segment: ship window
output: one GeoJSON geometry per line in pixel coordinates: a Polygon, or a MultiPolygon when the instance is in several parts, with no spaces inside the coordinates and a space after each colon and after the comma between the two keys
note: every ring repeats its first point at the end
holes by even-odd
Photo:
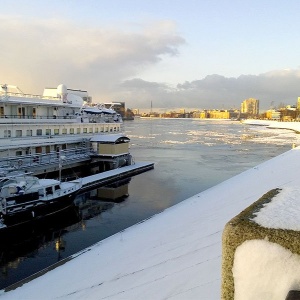
{"type": "Polygon", "coordinates": [[[54,190],[55,188],[55,191],[60,189],[60,186],[59,185],[55,185],[54,190]]]}
{"type": "Polygon", "coordinates": [[[37,137],[38,136],[42,135],[42,129],[37,129],[36,132],[37,137]]]}
{"type": "Polygon", "coordinates": [[[25,107],[18,107],[18,117],[21,118],[21,117],[24,118],[25,116],[25,107]]]}
{"type": "Polygon", "coordinates": [[[93,133],[93,128],[89,128],[89,133],[93,133]]]}
{"type": "Polygon", "coordinates": [[[54,129],[54,135],[59,135],[59,129],[54,129]]]}
{"type": "Polygon", "coordinates": [[[4,116],[4,108],[2,105],[0,108],[0,116],[4,116]]]}
{"type": "Polygon", "coordinates": [[[98,133],[98,127],[95,128],[95,133],[98,133]]]}
{"type": "Polygon", "coordinates": [[[87,133],[87,128],[83,128],[83,133],[87,133]]]}
{"type": "Polygon", "coordinates": [[[81,129],[79,128],[77,128],[77,134],[80,134],[81,133],[81,129]]]}
{"type": "Polygon", "coordinates": [[[74,128],[70,128],[70,134],[74,134],[74,128]]]}
{"type": "Polygon", "coordinates": [[[67,134],[67,129],[65,128],[62,129],[62,134],[67,134]]]}
{"type": "Polygon", "coordinates": [[[22,130],[16,130],[16,137],[22,137],[22,130]]]}
{"type": "MultiPolygon", "coordinates": [[[[39,146],[37,147],[35,147],[35,152],[36,154],[44,152],[43,151],[43,147],[39,146]]],[[[37,162],[39,159],[38,155],[37,157],[37,159],[38,157],[37,162]]]]}
{"type": "Polygon", "coordinates": [[[46,187],[46,195],[49,195],[53,194],[52,187],[46,187]]]}
{"type": "Polygon", "coordinates": [[[51,135],[51,129],[46,129],[46,135],[51,135]]]}
{"type": "Polygon", "coordinates": [[[113,130],[113,128],[110,128],[110,132],[114,131],[113,130]]]}
{"type": "Polygon", "coordinates": [[[22,155],[22,151],[20,150],[21,151],[16,151],[16,156],[21,156],[22,155]]]}
{"type": "Polygon", "coordinates": [[[26,133],[27,136],[32,136],[32,130],[27,130],[26,133]]]}
{"type": "Polygon", "coordinates": [[[11,137],[11,130],[4,130],[4,137],[11,137]]]}

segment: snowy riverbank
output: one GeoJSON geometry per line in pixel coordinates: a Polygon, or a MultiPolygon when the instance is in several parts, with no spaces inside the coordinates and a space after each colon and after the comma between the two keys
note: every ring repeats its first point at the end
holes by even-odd
{"type": "Polygon", "coordinates": [[[300,185],[300,179],[298,175],[300,167],[300,148],[296,148],[257,166],[186,200],[143,222],[98,243],[73,256],[71,260],[14,290],[7,292],[1,291],[0,299],[54,299],[58,298],[69,299],[220,299],[221,279],[221,239],[224,226],[228,221],[271,189],[278,188],[289,189],[300,185]]]}
{"type": "Polygon", "coordinates": [[[244,120],[243,122],[244,124],[253,125],[265,126],[271,129],[287,129],[292,130],[296,132],[300,132],[300,122],[282,122],[267,120],[253,120],[249,119],[251,120],[244,120]]]}

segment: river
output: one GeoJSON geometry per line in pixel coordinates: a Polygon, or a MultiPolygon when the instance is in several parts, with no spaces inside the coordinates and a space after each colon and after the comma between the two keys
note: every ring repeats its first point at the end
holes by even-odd
{"type": "Polygon", "coordinates": [[[291,149],[293,143],[299,144],[300,140],[297,134],[287,130],[271,130],[261,126],[244,125],[236,121],[223,121],[184,119],[137,119],[125,123],[125,133],[130,139],[130,151],[136,161],[148,161],[156,163],[154,169],[133,177],[127,181],[116,184],[106,190],[95,190],[78,196],[75,202],[76,206],[39,226],[30,229],[15,235],[11,241],[5,243],[1,240],[1,272],[0,287],[4,288],[37,272],[61,260],[136,223],[140,222],[194,195],[273,157],[291,149]],[[96,197],[112,192],[127,195],[120,201],[111,202],[95,199],[96,197]]]}

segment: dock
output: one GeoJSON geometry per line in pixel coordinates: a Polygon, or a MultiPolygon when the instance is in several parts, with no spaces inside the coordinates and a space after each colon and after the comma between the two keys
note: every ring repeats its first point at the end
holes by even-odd
{"type": "Polygon", "coordinates": [[[88,176],[82,178],[82,185],[81,192],[84,191],[92,189],[96,187],[98,187],[106,185],[113,182],[139,174],[145,172],[154,168],[154,163],[152,162],[136,162],[135,164],[107,171],[93,175],[88,176]]]}

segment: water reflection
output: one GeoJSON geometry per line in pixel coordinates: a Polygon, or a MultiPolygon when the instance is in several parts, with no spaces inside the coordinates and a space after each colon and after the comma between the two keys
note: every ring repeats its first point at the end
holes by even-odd
{"type": "Polygon", "coordinates": [[[98,188],[77,196],[74,202],[79,209],[82,219],[83,220],[87,220],[92,218],[98,215],[102,212],[112,208],[114,205],[114,203],[119,203],[125,200],[129,196],[128,190],[128,186],[131,179],[132,178],[128,178],[123,180],[115,182],[103,187],[98,188]]]}
{"type": "Polygon", "coordinates": [[[102,188],[97,190],[97,194],[95,196],[96,199],[110,201],[116,202],[120,202],[124,201],[125,198],[128,197],[128,184],[124,185],[116,187],[110,187],[102,188]]]}
{"type": "Polygon", "coordinates": [[[120,202],[124,201],[125,198],[129,196],[128,187],[131,180],[131,178],[127,178],[127,179],[122,180],[103,187],[101,187],[95,190],[91,191],[91,197],[92,199],[101,200],[107,201],[120,202]]]}
{"type": "Polygon", "coordinates": [[[81,220],[78,208],[73,204],[58,212],[36,220],[17,226],[8,227],[0,230],[0,238],[1,242],[0,247],[0,263],[2,276],[8,275],[8,270],[12,268],[15,270],[27,255],[33,255],[39,249],[51,241],[53,241],[62,236],[68,231],[70,226],[77,223],[81,220]]]}

